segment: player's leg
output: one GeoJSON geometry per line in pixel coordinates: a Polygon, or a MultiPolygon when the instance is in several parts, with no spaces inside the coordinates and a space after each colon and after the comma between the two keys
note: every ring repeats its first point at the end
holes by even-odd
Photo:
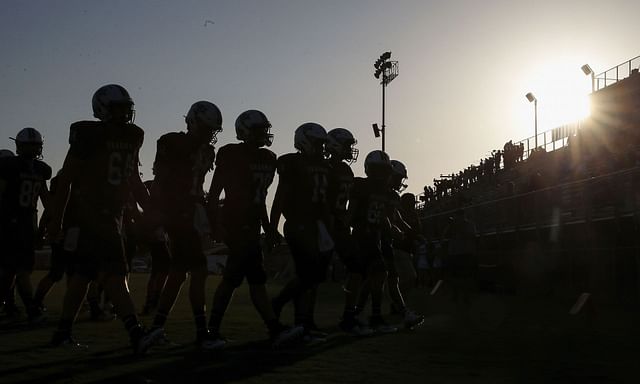
{"type": "Polygon", "coordinates": [[[144,353],[155,341],[162,333],[158,330],[145,332],[136,314],[136,310],[127,285],[125,276],[126,268],[124,270],[108,271],[102,279],[105,291],[109,296],[114,304],[118,316],[122,321],[125,329],[128,334],[134,353],[139,354],[144,353]]]}
{"type": "Polygon", "coordinates": [[[168,247],[166,241],[154,241],[149,244],[152,262],[151,271],[147,286],[147,293],[142,313],[145,314],[149,314],[157,308],[160,297],[167,281],[171,259],[168,247]]]}
{"type": "Polygon", "coordinates": [[[210,338],[207,327],[205,296],[205,287],[208,274],[207,261],[203,251],[201,239],[199,233],[192,229],[187,229],[180,232],[179,236],[175,236],[171,239],[175,245],[176,252],[181,254],[185,261],[186,266],[190,273],[189,298],[194,319],[196,331],[196,342],[202,347],[206,349],[211,348],[210,338]]]}
{"type": "Polygon", "coordinates": [[[288,220],[284,226],[284,233],[294,264],[296,272],[296,276],[291,279],[272,300],[272,305],[276,318],[279,318],[283,307],[290,301],[296,301],[298,308],[295,312],[303,311],[302,307],[305,306],[303,296],[306,292],[312,286],[310,277],[312,273],[308,260],[309,260],[310,246],[306,240],[305,231],[309,231],[309,224],[303,223],[294,223],[288,220]]]}
{"type": "Polygon", "coordinates": [[[164,328],[168,317],[174,305],[184,283],[186,279],[187,272],[173,263],[172,261],[172,271],[169,272],[166,284],[158,303],[158,307],[155,314],[153,322],[153,328],[164,328]]]}
{"type": "Polygon", "coordinates": [[[143,329],[136,314],[135,306],[131,297],[127,282],[128,267],[126,257],[123,240],[119,232],[115,232],[103,234],[104,239],[103,245],[97,253],[101,261],[100,268],[99,281],[104,289],[104,293],[112,302],[119,318],[120,318],[129,337],[134,353],[139,354],[144,353],[162,333],[159,329],[146,333],[143,329]]]}
{"type": "Polygon", "coordinates": [[[41,308],[45,308],[44,301],[46,297],[55,284],[61,280],[69,269],[70,259],[69,253],[63,249],[63,245],[59,242],[55,242],[51,244],[51,267],[49,272],[41,279],[36,288],[34,295],[34,304],[41,308]]]}
{"type": "Polygon", "coordinates": [[[174,305],[185,281],[189,270],[188,250],[184,249],[185,240],[182,239],[184,231],[177,228],[171,228],[168,232],[171,247],[170,248],[171,262],[169,267],[169,271],[165,286],[159,299],[158,307],[154,316],[152,327],[155,329],[164,329],[168,317],[174,305]]]}
{"type": "Polygon", "coordinates": [[[371,257],[368,271],[370,288],[371,290],[371,304],[372,302],[371,316],[369,322],[370,327],[377,331],[377,332],[386,333],[396,332],[398,328],[388,325],[382,316],[381,312],[384,284],[387,277],[387,270],[379,243],[377,241],[378,246],[373,246],[368,253],[371,257]]]}
{"type": "Polygon", "coordinates": [[[327,332],[321,330],[318,326],[315,320],[315,314],[318,292],[319,285],[326,280],[329,264],[334,251],[329,251],[327,252],[320,252],[315,259],[314,268],[315,272],[313,276],[313,284],[308,293],[307,313],[305,323],[303,324],[308,335],[319,338],[324,338],[328,335],[327,332]]]}
{"type": "MultiPolygon", "coordinates": [[[[227,309],[232,299],[236,288],[240,286],[244,278],[245,274],[246,253],[247,249],[246,242],[236,236],[225,239],[225,243],[229,249],[229,255],[224,270],[222,278],[215,291],[208,324],[208,329],[213,336],[224,342],[224,338],[220,335],[221,324],[227,309]]],[[[229,233],[235,236],[234,230],[230,230],[229,233]]],[[[266,303],[269,307],[271,303],[266,303]]]]}
{"type": "Polygon", "coordinates": [[[72,347],[76,347],[80,346],[72,337],[72,327],[86,294],[91,278],[81,272],[73,275],[69,280],[65,294],[63,299],[61,316],[56,330],[51,341],[54,346],[65,345],[72,347]]]}
{"type": "Polygon", "coordinates": [[[16,267],[16,289],[24,304],[30,323],[34,324],[39,323],[45,319],[43,314],[38,306],[34,305],[33,296],[33,286],[31,280],[31,276],[35,263],[35,246],[34,242],[35,236],[33,225],[25,225],[21,234],[18,238],[21,245],[16,267]]]}
{"type": "Polygon", "coordinates": [[[197,268],[192,269],[189,290],[189,296],[196,329],[196,340],[200,343],[208,338],[208,332],[206,315],[205,292],[206,279],[208,274],[206,266],[202,266],[197,268]]]}

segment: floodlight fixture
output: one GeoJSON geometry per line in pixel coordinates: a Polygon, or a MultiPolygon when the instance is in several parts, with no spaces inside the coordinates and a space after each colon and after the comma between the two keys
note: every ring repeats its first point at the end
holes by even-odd
{"type": "Polygon", "coordinates": [[[525,96],[529,102],[532,102],[537,101],[536,97],[530,92],[525,95],[525,96]]]}
{"type": "Polygon", "coordinates": [[[378,138],[379,136],[380,138],[380,130],[377,124],[375,122],[373,125],[372,123],[373,134],[374,132],[374,137],[378,138]]]}
{"type": "Polygon", "coordinates": [[[593,70],[589,65],[590,64],[586,64],[582,66],[581,69],[585,75],[590,76],[592,81],[592,94],[595,90],[595,73],[593,70]]]}

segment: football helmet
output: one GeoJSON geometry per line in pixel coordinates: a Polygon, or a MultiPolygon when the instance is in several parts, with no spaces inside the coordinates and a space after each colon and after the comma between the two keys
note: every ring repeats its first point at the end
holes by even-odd
{"type": "Polygon", "coordinates": [[[99,88],[94,94],[92,100],[92,106],[94,117],[102,121],[113,121],[119,123],[133,123],[135,116],[134,103],[126,89],[120,85],[114,84],[109,84],[99,88]]]}
{"type": "Polygon", "coordinates": [[[256,110],[248,110],[241,113],[236,120],[235,123],[236,136],[238,140],[255,144],[259,147],[267,146],[268,147],[272,145],[273,139],[273,134],[270,134],[271,124],[263,112],[256,110]]]}
{"type": "Polygon", "coordinates": [[[365,163],[364,166],[366,175],[371,178],[379,180],[388,180],[391,173],[391,163],[388,155],[384,151],[378,150],[374,150],[369,153],[365,159],[365,163]]]}
{"type": "Polygon", "coordinates": [[[335,157],[339,160],[345,160],[351,164],[356,161],[359,153],[359,151],[355,146],[357,141],[349,130],[342,128],[334,128],[327,133],[327,142],[325,146],[327,152],[331,157],[335,157]]]}
{"type": "Polygon", "coordinates": [[[1,149],[0,152],[0,158],[8,157],[12,157],[15,156],[13,152],[11,150],[5,149],[1,149]]]}
{"type": "Polygon", "coordinates": [[[38,159],[42,158],[43,140],[42,135],[35,129],[30,127],[26,127],[19,131],[14,140],[16,144],[16,151],[17,155],[25,156],[38,159]]]}
{"type": "Polygon", "coordinates": [[[391,160],[391,166],[392,170],[391,179],[391,187],[395,190],[399,192],[404,191],[408,186],[404,183],[408,177],[407,170],[404,164],[397,160],[391,160]]]}
{"type": "Polygon", "coordinates": [[[319,124],[311,122],[307,122],[299,126],[296,130],[294,136],[294,147],[306,156],[317,156],[324,157],[325,152],[324,149],[324,145],[327,140],[327,134],[324,128],[319,124]]]}
{"type": "Polygon", "coordinates": [[[221,112],[216,105],[208,101],[196,101],[190,108],[185,118],[185,121],[187,125],[187,130],[198,138],[208,143],[215,144],[217,141],[217,133],[222,132],[222,117],[221,112]]]}
{"type": "Polygon", "coordinates": [[[414,209],[417,201],[416,200],[416,196],[412,193],[403,193],[400,199],[400,202],[401,206],[411,209],[414,209]]]}

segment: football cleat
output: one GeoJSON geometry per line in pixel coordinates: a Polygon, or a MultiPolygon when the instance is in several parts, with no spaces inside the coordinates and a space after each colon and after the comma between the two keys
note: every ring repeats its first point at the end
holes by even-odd
{"type": "Polygon", "coordinates": [[[144,332],[139,338],[132,343],[133,350],[136,355],[141,355],[145,354],[148,349],[157,343],[164,334],[164,330],[161,328],[155,328],[144,332]]]}
{"type": "Polygon", "coordinates": [[[153,328],[153,330],[157,330],[156,329],[160,331],[160,334],[157,339],[155,343],[157,345],[161,345],[165,346],[172,345],[173,343],[167,336],[166,332],[165,332],[164,328],[153,328]]]}
{"type": "Polygon", "coordinates": [[[396,333],[398,330],[398,328],[394,326],[389,324],[380,316],[371,316],[369,322],[369,326],[376,332],[385,334],[390,333],[396,333]]]}
{"type": "Polygon", "coordinates": [[[305,331],[306,333],[310,333],[318,337],[326,338],[329,334],[330,333],[326,332],[319,328],[315,322],[311,322],[309,323],[304,325],[305,331]]]}
{"type": "Polygon", "coordinates": [[[202,350],[209,351],[213,351],[222,349],[226,345],[227,341],[218,333],[207,332],[205,335],[197,338],[196,343],[202,350]]]}
{"type": "Polygon", "coordinates": [[[273,348],[278,348],[285,347],[294,343],[302,338],[305,332],[304,327],[300,326],[291,327],[283,326],[279,332],[272,334],[271,339],[271,343],[273,348]]]}
{"type": "Polygon", "coordinates": [[[409,329],[413,329],[415,327],[423,324],[425,319],[424,315],[417,314],[417,313],[411,310],[406,310],[404,318],[404,324],[405,328],[409,329]]]}
{"type": "Polygon", "coordinates": [[[71,350],[84,351],[88,349],[88,347],[86,344],[82,344],[76,341],[70,334],[66,333],[57,332],[52,336],[51,346],[55,347],[59,347],[71,350]]]}
{"type": "Polygon", "coordinates": [[[355,318],[353,319],[345,319],[341,320],[339,324],[339,328],[345,332],[353,336],[360,337],[364,337],[372,335],[374,332],[371,328],[366,325],[361,323],[355,318]]]}
{"type": "Polygon", "coordinates": [[[36,326],[44,324],[47,320],[47,318],[46,314],[38,310],[29,314],[28,318],[28,322],[30,326],[36,326]]]}

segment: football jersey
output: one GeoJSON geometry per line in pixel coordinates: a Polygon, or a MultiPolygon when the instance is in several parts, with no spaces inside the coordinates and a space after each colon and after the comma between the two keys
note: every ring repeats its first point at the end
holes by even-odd
{"type": "Polygon", "coordinates": [[[224,223],[230,225],[259,225],[260,219],[266,203],[267,190],[272,183],[276,172],[276,155],[271,151],[265,148],[255,148],[242,143],[224,145],[219,149],[216,161],[216,175],[220,178],[225,194],[222,216],[224,223]]]}
{"type": "Polygon", "coordinates": [[[97,121],[81,121],[71,125],[69,138],[70,146],[69,153],[81,160],[81,168],[72,181],[71,198],[77,205],[77,212],[91,214],[96,211],[103,214],[110,214],[120,215],[131,191],[130,179],[136,169],[139,159],[139,151],[144,139],[144,133],[141,128],[133,124],[121,124],[115,125],[97,121]]]}
{"type": "Polygon", "coordinates": [[[338,220],[343,220],[347,211],[347,205],[354,180],[354,174],[349,165],[344,162],[340,162],[335,164],[331,164],[329,176],[328,193],[328,204],[331,211],[338,220]]]}
{"type": "Polygon", "coordinates": [[[52,175],[52,171],[50,167],[42,161],[21,156],[0,158],[0,178],[5,182],[5,188],[0,201],[0,210],[2,221],[18,221],[26,223],[32,222],[36,219],[38,197],[43,188],[46,188],[46,181],[50,179],[52,175]]]}
{"type": "Polygon", "coordinates": [[[401,198],[398,192],[390,188],[389,193],[389,199],[388,212],[390,219],[394,218],[391,216],[395,210],[399,210],[401,205],[401,198]]]}
{"type": "Polygon", "coordinates": [[[390,208],[390,197],[389,190],[385,184],[369,178],[362,178],[358,177],[354,179],[354,184],[351,193],[351,200],[358,202],[352,218],[352,225],[354,228],[378,230],[382,228],[385,219],[388,215],[390,208]]]}
{"type": "Polygon", "coordinates": [[[195,203],[202,203],[204,199],[203,183],[206,173],[213,168],[215,157],[214,147],[208,144],[203,145],[184,132],[174,132],[163,135],[157,142],[157,152],[153,167],[155,176],[153,186],[154,192],[152,197],[162,210],[169,214],[174,213],[182,214],[193,209],[195,203]]]}
{"type": "Polygon", "coordinates": [[[327,214],[328,202],[327,190],[328,186],[329,172],[328,162],[323,159],[310,159],[304,156],[300,153],[291,153],[283,155],[278,158],[277,170],[280,178],[280,182],[285,182],[292,186],[291,195],[283,203],[283,214],[286,220],[301,221],[322,219],[327,214]]]}

